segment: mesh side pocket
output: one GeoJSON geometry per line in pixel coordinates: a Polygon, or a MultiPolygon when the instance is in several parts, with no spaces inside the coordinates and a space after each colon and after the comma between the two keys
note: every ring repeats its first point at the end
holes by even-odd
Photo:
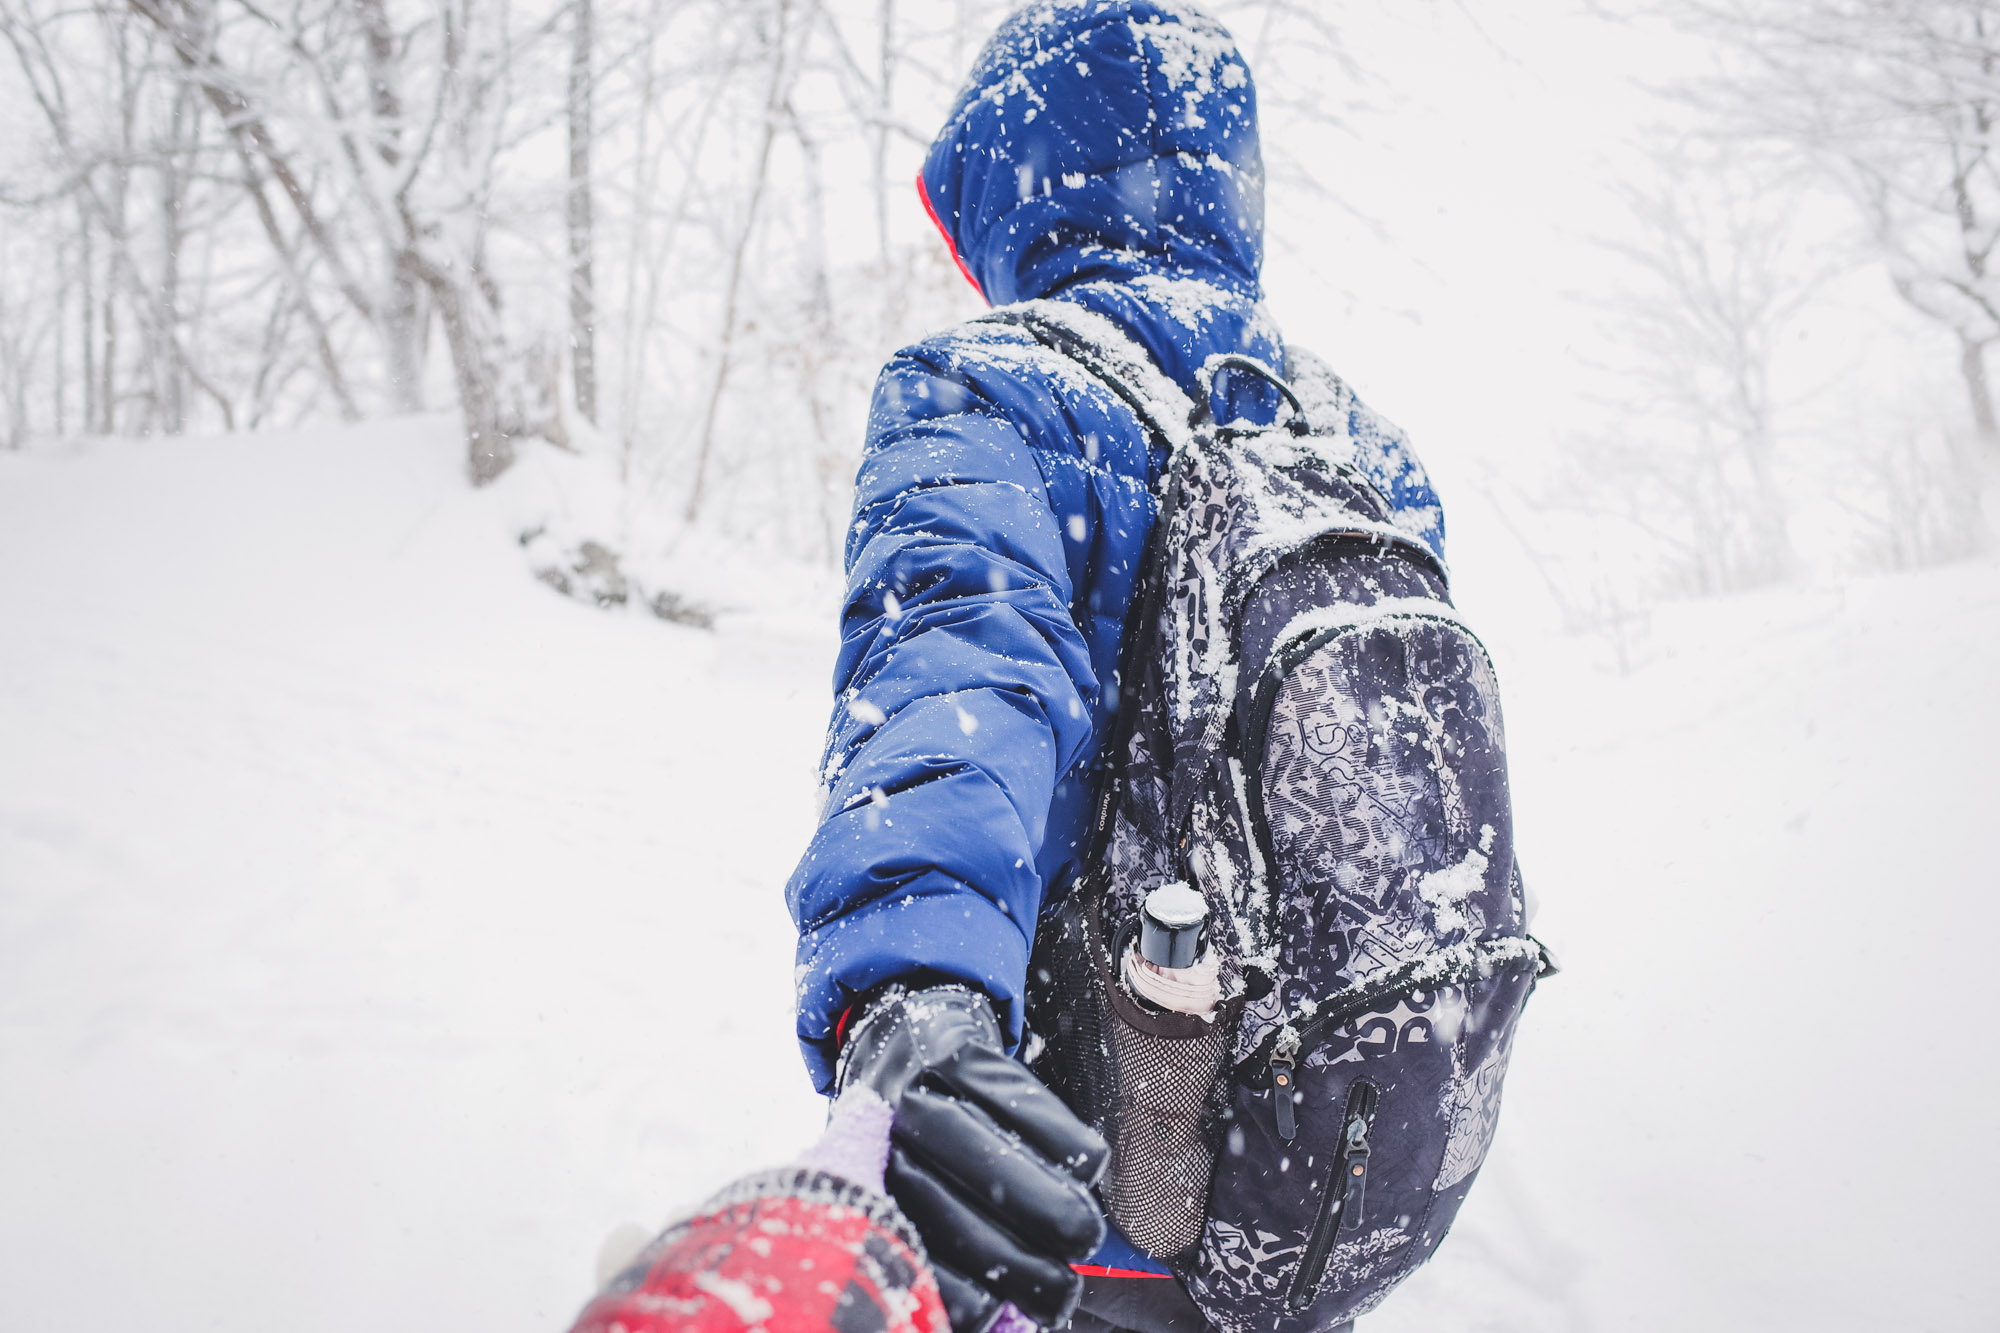
{"type": "Polygon", "coordinates": [[[1140,1249],[1163,1260],[1186,1252],[1200,1239],[1218,1142],[1217,1124],[1224,1100],[1221,1078],[1232,1023],[1224,1015],[1212,1020],[1145,1009],[1115,982],[1090,894],[1081,887],[1041,929],[1031,991],[1031,1024],[1046,1043],[1033,1068],[1079,1116],[1105,1136],[1112,1154],[1099,1191],[1112,1222],[1140,1249]]]}
{"type": "Polygon", "coordinates": [[[1214,1109],[1216,1086],[1225,1048],[1223,1025],[1173,1014],[1158,1017],[1183,1020],[1201,1030],[1168,1035],[1143,1030],[1117,1011],[1125,1006],[1114,1002],[1108,1025],[1119,1100],[1107,1127],[1112,1156],[1100,1189],[1108,1212],[1135,1245],[1156,1257],[1168,1258],[1190,1249],[1201,1236],[1215,1158],[1214,1109]]]}

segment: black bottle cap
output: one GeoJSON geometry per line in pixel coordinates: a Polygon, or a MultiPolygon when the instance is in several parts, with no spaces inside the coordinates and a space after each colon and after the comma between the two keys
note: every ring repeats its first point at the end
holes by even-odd
{"type": "Polygon", "coordinates": [[[1204,951],[1207,931],[1207,904],[1199,893],[1185,884],[1174,883],[1153,890],[1144,901],[1141,914],[1140,953],[1145,960],[1161,967],[1178,969],[1193,966],[1204,951]]]}

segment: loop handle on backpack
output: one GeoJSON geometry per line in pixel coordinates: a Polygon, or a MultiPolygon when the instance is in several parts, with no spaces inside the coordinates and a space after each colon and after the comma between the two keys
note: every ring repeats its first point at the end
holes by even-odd
{"type": "Polygon", "coordinates": [[[1293,416],[1288,425],[1295,435],[1310,429],[1306,411],[1296,391],[1282,376],[1259,359],[1240,353],[1222,353],[1210,357],[1202,366],[1201,379],[1207,394],[1200,411],[1213,421],[1214,379],[1222,370],[1245,370],[1274,387],[1292,409],[1293,416]]]}

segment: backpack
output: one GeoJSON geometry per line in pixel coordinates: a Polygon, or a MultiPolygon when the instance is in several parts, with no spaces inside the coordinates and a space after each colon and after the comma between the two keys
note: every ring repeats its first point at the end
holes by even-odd
{"type": "Polygon", "coordinates": [[[1487,653],[1447,602],[1439,515],[1392,505],[1388,495],[1424,478],[1408,448],[1309,353],[1290,354],[1296,384],[1246,355],[1214,356],[1202,374],[1249,374],[1284,401],[1277,424],[1217,423],[1107,321],[1043,300],[993,311],[984,319],[1017,326],[1118,395],[1168,455],[1155,521],[1122,640],[1114,717],[1098,761],[1097,802],[1085,870],[1039,921],[1028,986],[1029,1064],[1112,1148],[1100,1193],[1109,1217],[1139,1249],[1167,1263],[1211,1325],[1230,1333],[1330,1330],[1375,1306],[1437,1247],[1491,1143],[1515,1027],[1533,985],[1555,967],[1526,930],[1524,892],[1515,864],[1497,686],[1487,653]],[[1223,1000],[1205,1017],[1159,1009],[1125,986],[1119,968],[1148,894],[1178,883],[1202,894],[1223,1000]]]}

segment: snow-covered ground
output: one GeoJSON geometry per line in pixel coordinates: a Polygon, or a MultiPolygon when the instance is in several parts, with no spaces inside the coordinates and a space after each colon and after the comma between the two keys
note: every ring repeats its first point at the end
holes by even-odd
{"type": "MultiPolygon", "coordinates": [[[[528,579],[515,536],[558,471],[532,464],[492,493],[465,490],[449,425],[423,419],[357,429],[187,442],[99,441],[0,461],[0,1329],[557,1331],[586,1296],[599,1240],[626,1220],[654,1224],[724,1178],[806,1143],[821,1117],[790,1043],[790,931],[779,889],[809,826],[834,606],[823,577],[764,569],[758,597],[710,633],[569,603],[528,579]]],[[[1506,690],[1524,860],[1566,971],[1531,1006],[1493,1159],[1454,1236],[1365,1333],[1478,1330],[1971,1330],[1997,1327],[2000,1049],[1987,1002],[2000,905],[1993,849],[2000,568],[1987,564],[1677,608],[1658,617],[1630,675],[1605,673],[1601,643],[1540,635],[1541,610],[1472,520],[1456,546],[1468,608],[1495,646],[1506,690]]]]}

